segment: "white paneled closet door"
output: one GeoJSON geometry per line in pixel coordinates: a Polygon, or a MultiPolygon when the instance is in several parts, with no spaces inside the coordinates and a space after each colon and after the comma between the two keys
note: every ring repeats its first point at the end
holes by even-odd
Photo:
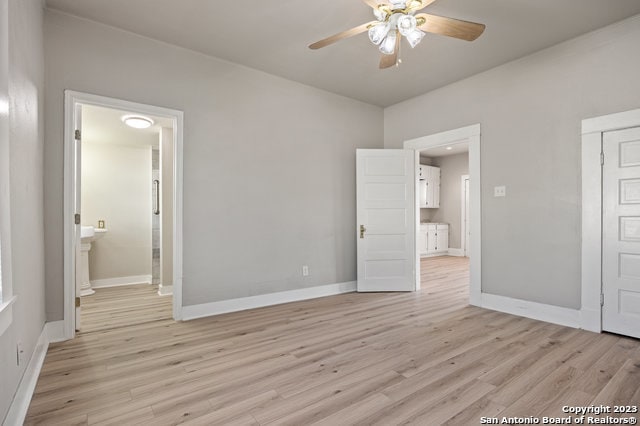
{"type": "Polygon", "coordinates": [[[604,164],[603,169],[603,284],[604,303],[602,312],[603,330],[640,338],[640,128],[635,128],[605,133],[603,141],[604,164]]]}

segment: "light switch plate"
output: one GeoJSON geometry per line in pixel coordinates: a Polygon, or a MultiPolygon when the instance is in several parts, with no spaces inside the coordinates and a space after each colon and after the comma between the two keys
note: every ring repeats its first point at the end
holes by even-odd
{"type": "Polygon", "coordinates": [[[506,195],[506,186],[498,186],[494,187],[494,197],[505,197],[506,195]]]}

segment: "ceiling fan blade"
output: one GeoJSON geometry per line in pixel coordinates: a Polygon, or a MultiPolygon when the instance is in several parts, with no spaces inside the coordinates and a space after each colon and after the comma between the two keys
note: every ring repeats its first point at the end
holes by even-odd
{"type": "Polygon", "coordinates": [[[423,13],[415,15],[418,22],[418,28],[424,31],[460,39],[468,41],[472,41],[478,38],[485,30],[485,25],[456,19],[423,13]],[[424,23],[420,22],[424,19],[424,23]]]}
{"type": "Polygon", "coordinates": [[[417,11],[421,10],[425,8],[435,2],[437,0],[408,0],[407,3],[407,9],[414,12],[417,11]]]}
{"type": "Polygon", "coordinates": [[[369,6],[374,9],[376,9],[382,4],[386,4],[384,3],[379,3],[378,1],[374,0],[363,0],[363,2],[369,6]]]}
{"type": "Polygon", "coordinates": [[[318,49],[334,43],[340,40],[359,34],[368,30],[372,26],[378,23],[377,21],[372,21],[361,25],[342,32],[336,34],[314,43],[308,46],[311,49],[318,49]]]}
{"type": "Polygon", "coordinates": [[[400,48],[401,36],[396,29],[396,42],[393,54],[389,55],[383,54],[379,66],[380,69],[385,69],[393,66],[397,64],[399,52],[400,48]]]}

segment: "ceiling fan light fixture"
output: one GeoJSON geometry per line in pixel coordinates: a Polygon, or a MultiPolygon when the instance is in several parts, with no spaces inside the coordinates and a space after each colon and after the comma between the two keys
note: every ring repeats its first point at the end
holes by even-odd
{"type": "Polygon", "coordinates": [[[387,18],[387,14],[382,10],[378,9],[374,9],[373,11],[374,15],[378,21],[384,22],[387,18]]]}
{"type": "Polygon", "coordinates": [[[397,27],[402,36],[407,36],[416,29],[417,23],[416,18],[411,15],[401,15],[397,20],[397,27]]]}
{"type": "Polygon", "coordinates": [[[418,29],[414,29],[414,30],[407,34],[406,38],[412,48],[413,48],[420,43],[420,42],[426,34],[422,31],[418,29]]]}
{"type": "Polygon", "coordinates": [[[380,45],[388,34],[390,30],[390,25],[387,23],[379,23],[369,29],[368,34],[371,42],[376,45],[380,45]]]}
{"type": "Polygon", "coordinates": [[[391,55],[393,54],[395,50],[396,40],[396,32],[389,32],[382,42],[381,41],[379,49],[383,54],[387,55],[391,55]]]}
{"type": "Polygon", "coordinates": [[[396,10],[405,9],[407,5],[405,0],[390,0],[389,2],[391,6],[391,10],[396,10]]]}

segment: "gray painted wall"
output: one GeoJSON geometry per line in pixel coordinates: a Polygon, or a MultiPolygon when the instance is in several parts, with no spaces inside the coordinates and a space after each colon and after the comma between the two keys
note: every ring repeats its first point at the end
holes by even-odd
{"type": "Polygon", "coordinates": [[[468,153],[454,155],[433,158],[432,163],[433,165],[441,168],[440,208],[436,209],[422,209],[425,210],[434,210],[429,219],[433,222],[449,223],[449,248],[461,248],[461,175],[468,175],[469,169],[468,153]]]}
{"type": "MultiPolygon", "coordinates": [[[[4,419],[44,324],[45,318],[44,300],[45,286],[44,266],[43,207],[43,104],[44,60],[42,26],[43,13],[41,0],[1,0],[0,5],[2,24],[0,25],[2,50],[8,48],[8,64],[4,55],[0,65],[4,68],[0,75],[8,70],[9,115],[8,124],[10,197],[11,267],[3,270],[3,279],[12,279],[13,293],[19,297],[13,306],[13,323],[0,338],[0,419],[4,419]],[[23,343],[25,363],[18,367],[16,363],[16,345],[19,341],[23,343]],[[7,3],[8,7],[8,35],[7,30],[7,3]],[[11,269],[11,277],[6,276],[11,269]]],[[[6,135],[2,142],[7,143],[6,135]]]]}
{"type": "Polygon", "coordinates": [[[640,108],[640,90],[638,46],[640,42],[640,15],[448,86],[385,109],[385,148],[401,148],[403,141],[481,122],[482,236],[482,283],[484,292],[571,308],[580,308],[580,247],[581,235],[580,150],[581,119],[640,108]],[[507,198],[493,198],[493,186],[506,185],[507,198]]]}
{"type": "Polygon", "coordinates": [[[279,291],[356,280],[355,203],[355,148],[383,148],[383,109],[267,74],[99,24],[47,10],[45,19],[46,49],[46,91],[45,222],[46,228],[47,314],[49,321],[63,318],[62,200],[63,183],[63,90],[70,89],[176,109],[184,111],[184,306],[279,291]],[[309,265],[310,276],[302,278],[301,265],[309,265]]]}

